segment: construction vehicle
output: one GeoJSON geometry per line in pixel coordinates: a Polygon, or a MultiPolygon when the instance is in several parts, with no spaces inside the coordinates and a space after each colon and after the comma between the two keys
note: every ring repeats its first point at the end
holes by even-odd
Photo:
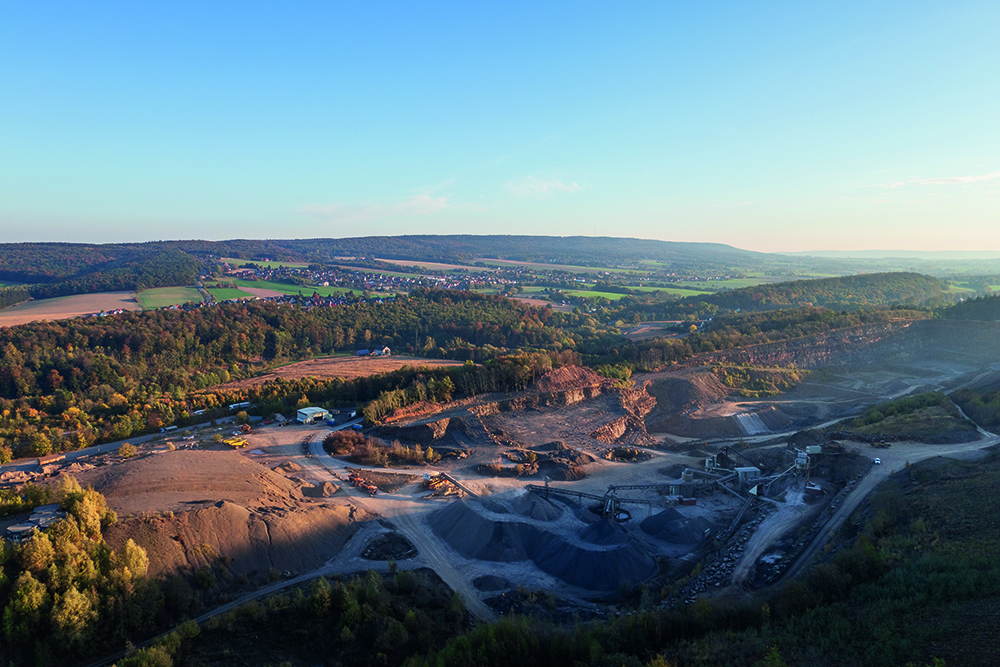
{"type": "Polygon", "coordinates": [[[350,483],[355,486],[369,492],[371,496],[375,496],[378,491],[378,487],[364,478],[356,471],[350,471],[349,476],[350,483]]]}
{"type": "Polygon", "coordinates": [[[243,448],[247,446],[248,444],[247,440],[243,438],[239,437],[231,437],[223,440],[224,443],[235,449],[243,448]]]}
{"type": "Polygon", "coordinates": [[[887,448],[892,447],[890,443],[880,441],[871,443],[871,447],[878,449],[887,448]]]}

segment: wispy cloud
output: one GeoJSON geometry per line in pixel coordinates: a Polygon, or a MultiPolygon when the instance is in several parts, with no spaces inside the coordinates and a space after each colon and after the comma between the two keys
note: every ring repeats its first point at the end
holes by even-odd
{"type": "Polygon", "coordinates": [[[984,174],[949,177],[921,178],[916,178],[890,183],[870,185],[865,187],[877,187],[891,189],[896,189],[911,185],[928,185],[932,186],[947,185],[960,185],[993,180],[1000,179],[1000,171],[997,171],[984,174]]]}
{"type": "Polygon", "coordinates": [[[923,185],[940,185],[963,184],[992,180],[1000,178],[1000,171],[985,174],[965,176],[936,178],[920,179],[914,179],[912,182],[923,185]]]}
{"type": "Polygon", "coordinates": [[[565,183],[558,179],[545,179],[529,175],[507,183],[503,187],[516,197],[523,199],[543,199],[561,193],[572,193],[578,191],[581,187],[577,182],[565,183]]]}
{"type": "Polygon", "coordinates": [[[448,198],[444,196],[434,196],[427,194],[416,194],[394,203],[355,204],[341,203],[311,204],[301,207],[298,211],[307,215],[333,222],[369,222],[392,217],[407,217],[426,214],[435,211],[449,208],[448,198]]]}

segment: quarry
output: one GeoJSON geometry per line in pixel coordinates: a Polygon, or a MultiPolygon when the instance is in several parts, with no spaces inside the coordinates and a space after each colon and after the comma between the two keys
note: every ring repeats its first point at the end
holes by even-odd
{"type": "Polygon", "coordinates": [[[212,569],[245,596],[277,580],[298,581],[325,574],[429,568],[457,593],[473,616],[488,621],[513,610],[557,620],[605,617],[631,605],[678,605],[706,595],[738,594],[792,577],[816,556],[874,488],[906,465],[936,456],[975,458],[1000,439],[974,426],[936,443],[901,438],[892,442],[836,431],[838,421],[886,400],[932,390],[945,392],[998,379],[997,324],[920,321],[898,326],[883,325],[702,357],[619,383],[577,365],[552,369],[525,391],[413,406],[363,434],[373,442],[433,450],[441,459],[431,463],[369,467],[324,449],[325,436],[338,428],[320,424],[260,425],[244,436],[248,446],[237,450],[212,439],[212,428],[186,436],[167,434],[141,446],[138,456],[125,460],[112,452],[4,470],[2,482],[53,480],[66,473],[104,493],[121,520],[109,529],[106,540],[116,548],[130,538],[147,550],[153,576],[190,576],[212,569]],[[754,397],[723,383],[719,364],[752,364],[801,369],[802,380],[778,393],[754,397]]]}

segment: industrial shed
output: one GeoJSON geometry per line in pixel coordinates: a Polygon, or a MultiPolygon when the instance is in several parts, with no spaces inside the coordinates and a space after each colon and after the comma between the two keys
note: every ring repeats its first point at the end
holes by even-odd
{"type": "Polygon", "coordinates": [[[297,410],[297,420],[303,424],[311,424],[318,421],[321,422],[329,417],[329,412],[324,409],[316,407],[308,407],[297,410]]]}

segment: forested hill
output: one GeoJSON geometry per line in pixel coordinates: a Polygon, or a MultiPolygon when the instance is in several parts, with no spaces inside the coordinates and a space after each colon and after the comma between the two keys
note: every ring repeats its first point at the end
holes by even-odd
{"type": "Polygon", "coordinates": [[[676,267],[696,266],[701,268],[753,263],[766,255],[715,243],[686,243],[628,238],[479,235],[416,235],[409,236],[292,240],[175,241],[168,244],[182,250],[251,259],[260,256],[309,261],[330,262],[346,256],[358,256],[460,263],[468,263],[477,258],[486,258],[561,264],[579,264],[598,267],[636,264],[643,260],[666,262],[676,267]]]}
{"type": "Polygon", "coordinates": [[[688,304],[702,302],[716,306],[721,311],[757,311],[800,306],[820,306],[836,310],[840,310],[865,306],[883,306],[899,304],[915,305],[945,294],[944,285],[937,278],[915,273],[892,272],[767,284],[723,292],[708,296],[688,297],[682,301],[688,304]]]}
{"type": "Polygon", "coordinates": [[[27,243],[23,244],[0,244],[0,279],[18,282],[26,285],[0,291],[0,308],[29,298],[44,298],[85,293],[143,289],[162,286],[189,285],[194,283],[198,273],[199,261],[187,253],[161,244],[117,244],[99,245],[56,243],[27,243]]]}
{"type": "Polygon", "coordinates": [[[970,299],[945,309],[941,313],[943,317],[950,319],[992,321],[1000,321],[1000,295],[993,295],[970,299]]]}

